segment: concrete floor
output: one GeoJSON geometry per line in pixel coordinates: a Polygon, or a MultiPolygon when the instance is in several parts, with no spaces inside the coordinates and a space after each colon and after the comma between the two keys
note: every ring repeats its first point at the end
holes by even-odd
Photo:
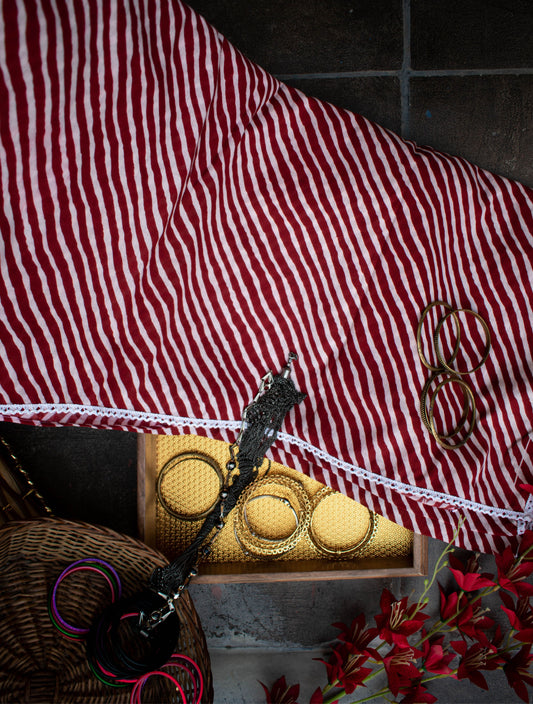
{"type": "MultiPolygon", "coordinates": [[[[361,113],[412,140],[467,158],[481,166],[533,186],[533,3],[529,0],[502,2],[495,0],[325,0],[193,0],[189,3],[203,14],[244,53],[287,82],[312,95],[361,113]]],[[[369,615],[376,611],[381,590],[386,585],[397,596],[421,591],[421,578],[330,582],[238,585],[192,585],[191,592],[203,624],[211,654],[215,687],[215,704],[261,704],[264,700],[258,679],[270,684],[283,673],[289,681],[302,683],[300,702],[307,702],[312,691],[326,680],[324,666],[312,659],[323,655],[335,633],[330,623],[351,619],[362,610],[369,615]]],[[[136,535],[136,435],[118,432],[71,428],[34,428],[0,423],[0,434],[7,439],[57,515],[106,525],[132,535],[136,535]]],[[[508,687],[502,673],[486,673],[491,687],[487,693],[466,682],[435,681],[430,689],[441,703],[511,704],[521,701],[508,687]]],[[[433,540],[430,544],[430,568],[443,545],[433,540]]]]}

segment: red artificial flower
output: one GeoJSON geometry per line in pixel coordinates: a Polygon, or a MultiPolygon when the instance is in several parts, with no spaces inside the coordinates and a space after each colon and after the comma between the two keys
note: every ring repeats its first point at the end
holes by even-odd
{"type": "Polygon", "coordinates": [[[495,586],[495,582],[489,578],[490,575],[479,573],[479,567],[477,555],[472,556],[466,565],[454,555],[450,553],[449,558],[449,569],[454,576],[460,589],[465,592],[470,592],[479,590],[488,587],[495,586]]]}
{"type": "Polygon", "coordinates": [[[466,611],[458,625],[460,632],[479,642],[483,645],[488,645],[489,641],[486,635],[483,631],[492,628],[495,621],[486,615],[486,610],[478,604],[473,608],[470,604],[468,610],[468,618],[466,611]]]}
{"type": "MultiPolygon", "coordinates": [[[[421,656],[423,660],[422,665],[424,670],[433,673],[447,675],[452,673],[452,669],[449,667],[449,663],[456,657],[454,653],[450,653],[443,648],[442,644],[444,640],[444,636],[433,639],[427,640],[423,643],[421,656]]],[[[425,633],[423,630],[422,634],[425,638],[425,633]]]]}
{"type": "Polygon", "coordinates": [[[500,595],[504,604],[501,608],[508,616],[511,626],[516,632],[513,637],[520,642],[533,643],[533,611],[528,597],[522,597],[517,600],[515,604],[511,596],[503,592],[500,595]]]}
{"type": "Polygon", "coordinates": [[[261,682],[260,683],[265,692],[266,698],[266,704],[298,704],[297,699],[299,693],[300,685],[296,684],[288,687],[284,676],[281,676],[274,684],[271,690],[261,682]]]}
{"type": "Polygon", "coordinates": [[[333,650],[330,660],[328,662],[322,661],[326,666],[328,677],[328,683],[337,686],[342,686],[349,695],[360,685],[364,686],[364,679],[372,672],[372,668],[366,668],[362,666],[368,659],[368,655],[364,653],[354,653],[348,644],[343,643],[333,650]]]}
{"type": "Polygon", "coordinates": [[[390,644],[396,644],[403,647],[409,647],[407,637],[417,632],[422,626],[428,615],[421,613],[416,604],[409,605],[407,596],[398,602],[389,590],[384,589],[382,593],[380,603],[381,613],[374,617],[378,628],[380,638],[390,644]]]}
{"type": "Polygon", "coordinates": [[[516,693],[526,704],[530,701],[527,689],[525,684],[533,685],[533,675],[529,673],[529,667],[533,657],[530,652],[531,645],[528,644],[520,649],[514,656],[510,657],[508,653],[503,656],[508,660],[503,668],[509,684],[513,688],[516,693]]]}
{"type": "Polygon", "coordinates": [[[468,597],[464,594],[453,592],[447,597],[442,587],[439,583],[440,599],[440,610],[441,620],[447,623],[449,627],[458,629],[462,634],[487,645],[488,639],[483,631],[490,628],[494,625],[494,621],[486,615],[486,611],[479,603],[473,606],[469,603],[468,597]]]}
{"type": "Polygon", "coordinates": [[[420,652],[411,647],[403,648],[395,645],[386,657],[383,658],[384,665],[388,680],[389,688],[395,697],[397,696],[400,691],[410,687],[413,681],[421,678],[422,674],[415,665],[416,660],[420,652]]]}
{"type": "MultiPolygon", "coordinates": [[[[528,596],[533,594],[533,585],[523,581],[533,573],[533,561],[529,560],[523,560],[515,557],[511,548],[507,547],[502,554],[495,555],[495,559],[498,570],[498,582],[502,589],[513,593],[518,596],[528,596]]],[[[528,545],[530,540],[529,534],[521,545],[528,545]]]]}
{"type": "Polygon", "coordinates": [[[447,623],[451,627],[456,626],[458,618],[468,604],[466,596],[454,591],[449,595],[447,596],[444,591],[441,584],[438,584],[440,595],[440,616],[442,621],[447,623]]]}
{"type": "Polygon", "coordinates": [[[378,628],[366,628],[366,620],[364,614],[361,614],[353,620],[350,627],[343,623],[334,623],[333,626],[340,629],[341,633],[336,637],[340,640],[348,644],[352,647],[352,652],[365,653],[369,653],[375,658],[375,652],[373,649],[369,651],[368,646],[372,640],[378,636],[378,628]]]}
{"type": "Polygon", "coordinates": [[[497,653],[497,649],[494,645],[484,646],[479,643],[475,643],[468,647],[465,641],[453,641],[451,644],[454,649],[461,657],[456,675],[457,679],[468,679],[481,688],[488,690],[488,686],[486,681],[480,670],[496,670],[503,659],[497,653]]]}
{"type": "Polygon", "coordinates": [[[420,679],[412,682],[411,687],[407,690],[406,695],[401,701],[400,704],[432,704],[437,701],[437,697],[429,693],[426,688],[421,682],[420,679]]]}

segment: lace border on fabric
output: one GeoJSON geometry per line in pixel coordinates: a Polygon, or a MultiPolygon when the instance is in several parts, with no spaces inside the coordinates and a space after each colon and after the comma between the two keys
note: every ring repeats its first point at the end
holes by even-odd
{"type": "MultiPolygon", "coordinates": [[[[369,471],[336,458],[325,451],[299,438],[280,432],[277,440],[295,446],[337,469],[375,484],[385,486],[393,491],[426,503],[444,503],[458,510],[464,510],[483,514],[516,523],[518,536],[527,528],[533,526],[533,496],[529,497],[524,512],[495,507],[439,492],[410,485],[369,471]]],[[[130,421],[140,426],[144,423],[156,426],[182,427],[238,431],[242,421],[190,418],[139,411],[72,404],[15,404],[13,405],[0,405],[0,415],[12,416],[72,414],[94,418],[110,419],[115,418],[120,421],[130,421]]]]}

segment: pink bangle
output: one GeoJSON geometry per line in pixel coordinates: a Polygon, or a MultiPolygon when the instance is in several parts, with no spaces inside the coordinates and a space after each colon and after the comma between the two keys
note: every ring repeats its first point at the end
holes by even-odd
{"type": "Polygon", "coordinates": [[[157,670],[142,676],[136,683],[131,693],[130,704],[142,704],[141,695],[143,688],[147,680],[154,675],[158,675],[164,677],[174,683],[176,689],[179,693],[183,704],[187,704],[185,694],[177,679],[168,673],[161,670],[157,670]]]}

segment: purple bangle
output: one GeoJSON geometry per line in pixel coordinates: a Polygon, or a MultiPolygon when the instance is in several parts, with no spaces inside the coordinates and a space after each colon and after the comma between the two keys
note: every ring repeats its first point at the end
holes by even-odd
{"type": "Polygon", "coordinates": [[[98,573],[105,578],[110,588],[113,602],[120,598],[121,592],[121,583],[117,572],[110,564],[102,560],[95,558],[85,558],[74,562],[64,569],[56,581],[51,593],[50,605],[53,616],[59,625],[61,625],[65,630],[74,635],[79,636],[85,635],[89,632],[89,628],[78,628],[67,623],[60,615],[57,606],[56,597],[59,586],[64,579],[71,574],[78,571],[90,571],[98,573]],[[114,579],[112,579],[105,571],[109,570],[114,579]]]}

